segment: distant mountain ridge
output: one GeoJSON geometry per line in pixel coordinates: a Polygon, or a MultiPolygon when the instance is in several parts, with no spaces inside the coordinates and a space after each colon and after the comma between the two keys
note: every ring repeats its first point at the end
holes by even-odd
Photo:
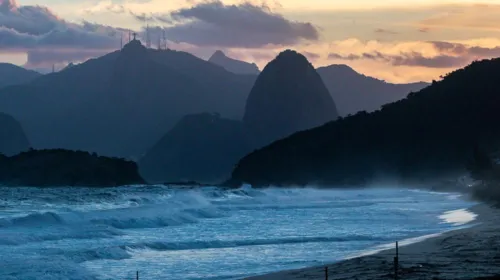
{"type": "MultiPolygon", "coordinates": [[[[423,82],[400,84],[390,83],[368,76],[359,73],[347,65],[339,64],[335,64],[315,69],[320,75],[334,100],[336,102],[339,115],[344,116],[362,111],[371,112],[380,109],[381,106],[404,98],[411,92],[419,91],[430,84],[423,82]]],[[[209,60],[209,61],[221,66],[227,70],[234,73],[245,73],[258,75],[260,72],[257,66],[244,61],[233,59],[228,57],[221,51],[216,51],[209,60]]]]}
{"type": "Polygon", "coordinates": [[[41,74],[35,71],[25,69],[21,67],[12,64],[6,63],[0,63],[0,89],[7,86],[23,84],[30,82],[37,78],[41,76],[41,74]]]}
{"type": "Polygon", "coordinates": [[[139,162],[141,173],[148,180],[152,182],[181,181],[196,181],[204,183],[217,183],[227,179],[237,161],[252,150],[300,130],[309,129],[337,118],[335,103],[329,94],[320,77],[312,66],[304,56],[294,51],[287,50],[281,53],[265,67],[252,88],[247,101],[243,121],[236,121],[223,118],[216,114],[198,114],[186,116],[155,145],[139,162]]]}
{"type": "Polygon", "coordinates": [[[227,56],[220,50],[218,50],[210,57],[208,61],[217,65],[221,66],[226,69],[226,70],[236,74],[242,74],[259,75],[260,71],[258,67],[255,63],[249,63],[244,61],[233,59],[227,56]]]}
{"type": "Polygon", "coordinates": [[[406,97],[411,92],[419,91],[430,84],[422,82],[405,84],[396,84],[388,83],[384,81],[358,73],[347,65],[332,65],[318,68],[317,70],[335,101],[340,115],[345,116],[356,113],[360,111],[364,111],[371,112],[380,109],[382,105],[397,101],[406,97]]]}
{"type": "Polygon", "coordinates": [[[204,112],[219,112],[224,118],[241,119],[248,94],[255,80],[255,76],[234,74],[185,52],[146,49],[139,41],[133,41],[120,51],[116,51],[95,59],[71,67],[62,71],[43,76],[26,85],[19,85],[7,87],[0,90],[0,111],[10,114],[21,122],[33,146],[38,149],[63,148],[73,150],[84,150],[108,156],[117,156],[131,158],[138,158],[157,142],[173,125],[185,115],[204,112]]]}
{"type": "Polygon", "coordinates": [[[467,160],[471,155],[474,147],[479,146],[487,152],[497,151],[500,147],[500,129],[497,124],[500,117],[500,58],[475,62],[463,69],[458,70],[418,92],[409,94],[405,99],[384,105],[382,109],[372,113],[361,112],[353,116],[341,119],[307,131],[299,132],[287,138],[275,142],[246,156],[236,166],[228,183],[235,186],[246,183],[256,186],[281,185],[305,185],[309,184],[335,186],[365,185],[379,178],[388,178],[412,182],[451,174],[464,173],[467,160]]]}

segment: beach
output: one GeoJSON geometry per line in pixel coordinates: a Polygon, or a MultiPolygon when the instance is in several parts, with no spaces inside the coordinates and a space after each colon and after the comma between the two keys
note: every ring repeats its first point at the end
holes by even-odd
{"type": "MultiPolygon", "coordinates": [[[[422,241],[399,247],[399,267],[398,271],[399,279],[411,280],[416,279],[477,279],[484,277],[500,276],[500,211],[480,203],[469,210],[478,216],[472,223],[470,227],[434,235],[422,241]]],[[[388,249],[371,255],[352,258],[340,262],[314,267],[278,272],[265,275],[247,278],[249,280],[281,280],[326,279],[325,267],[328,267],[328,279],[355,279],[359,280],[384,279],[394,279],[394,263],[395,249],[388,249]]]]}

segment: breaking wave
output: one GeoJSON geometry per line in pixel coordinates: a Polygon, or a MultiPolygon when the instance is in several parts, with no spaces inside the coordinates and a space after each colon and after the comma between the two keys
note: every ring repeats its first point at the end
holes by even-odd
{"type": "Polygon", "coordinates": [[[467,209],[470,205],[454,195],[411,190],[383,189],[353,190],[335,190],[308,188],[284,189],[276,188],[256,189],[246,186],[239,189],[225,189],[215,187],[184,189],[161,186],[129,186],[117,188],[0,188],[0,279],[132,279],[136,270],[144,270],[143,279],[160,279],[167,275],[170,279],[232,279],[265,272],[265,268],[276,270],[339,260],[348,255],[398,240],[450,230],[456,225],[438,218],[444,213],[458,209],[467,209]]]}

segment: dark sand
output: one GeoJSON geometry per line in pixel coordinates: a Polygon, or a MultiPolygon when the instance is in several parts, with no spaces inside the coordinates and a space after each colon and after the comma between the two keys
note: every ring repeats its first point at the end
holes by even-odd
{"type": "MultiPolygon", "coordinates": [[[[470,210],[478,215],[472,226],[467,228],[448,232],[399,248],[399,279],[403,280],[430,279],[474,279],[482,277],[500,276],[500,211],[484,205],[477,205],[470,210]]],[[[394,261],[395,249],[382,251],[376,254],[347,260],[327,265],[329,273],[328,280],[350,279],[364,280],[381,279],[394,279],[394,261]]],[[[325,279],[325,266],[321,266],[288,271],[284,271],[256,277],[246,278],[253,280],[284,280],[325,279]]]]}

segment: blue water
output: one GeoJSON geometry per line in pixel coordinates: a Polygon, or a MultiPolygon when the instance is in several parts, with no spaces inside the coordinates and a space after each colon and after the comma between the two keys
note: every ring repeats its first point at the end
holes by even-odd
{"type": "Polygon", "coordinates": [[[339,260],[400,240],[442,232],[464,226],[454,210],[469,208],[473,203],[462,200],[459,195],[413,190],[381,188],[358,190],[278,189],[257,190],[248,187],[231,191],[214,188],[184,190],[158,186],[134,186],[129,187],[102,189],[58,188],[48,189],[26,188],[0,188],[0,279],[134,279],[137,269],[141,279],[238,279],[247,276],[281,270],[312,266],[339,260]]]}

